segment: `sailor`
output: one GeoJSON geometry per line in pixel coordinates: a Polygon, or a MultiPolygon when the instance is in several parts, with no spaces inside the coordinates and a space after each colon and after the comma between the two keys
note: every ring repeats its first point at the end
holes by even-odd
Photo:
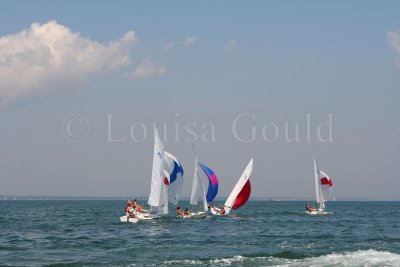
{"type": "Polygon", "coordinates": [[[181,208],[178,206],[177,208],[177,212],[178,216],[182,216],[181,217],[183,216],[183,212],[181,208]]]}
{"type": "Polygon", "coordinates": [[[130,208],[128,211],[128,217],[133,218],[137,217],[136,216],[133,208],[130,208]]]}
{"type": "Polygon", "coordinates": [[[222,215],[226,214],[225,213],[225,207],[226,206],[222,205],[220,211],[218,212],[222,215]]]}
{"type": "Polygon", "coordinates": [[[124,210],[127,214],[129,212],[127,211],[131,208],[132,204],[131,200],[129,198],[125,206],[124,210]]]}
{"type": "Polygon", "coordinates": [[[217,208],[216,206],[211,204],[212,205],[208,205],[208,208],[214,210],[217,214],[224,215],[225,213],[224,205],[221,206],[221,209],[217,208]]]}
{"type": "Polygon", "coordinates": [[[187,207],[184,212],[185,217],[186,216],[189,216],[190,215],[190,211],[187,207]]]}
{"type": "Polygon", "coordinates": [[[127,221],[129,221],[129,218],[134,218],[136,217],[134,211],[133,205],[131,201],[132,200],[128,200],[124,210],[125,210],[126,218],[127,216],[127,221]]]}
{"type": "Polygon", "coordinates": [[[137,199],[134,199],[134,204],[133,202],[134,208],[135,208],[137,212],[142,212],[143,210],[141,206],[137,201],[137,199]]]}
{"type": "Polygon", "coordinates": [[[306,208],[307,212],[310,212],[315,211],[315,207],[314,209],[310,203],[307,203],[306,208]]]}

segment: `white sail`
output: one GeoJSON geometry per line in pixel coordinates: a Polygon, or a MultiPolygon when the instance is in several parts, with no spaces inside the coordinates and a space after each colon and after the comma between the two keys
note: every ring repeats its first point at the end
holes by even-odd
{"type": "Polygon", "coordinates": [[[314,167],[315,185],[316,197],[316,201],[319,205],[319,209],[325,209],[324,199],[322,193],[320,183],[320,171],[319,169],[316,161],[314,157],[314,167]]]}
{"type": "Polygon", "coordinates": [[[190,200],[190,204],[193,205],[198,205],[198,202],[202,202],[204,211],[208,211],[208,207],[207,203],[206,194],[204,187],[199,175],[198,170],[198,162],[196,152],[193,143],[193,147],[195,158],[194,167],[195,165],[194,174],[194,178],[192,186],[192,190],[190,200]]]}
{"type": "MultiPolygon", "coordinates": [[[[225,213],[228,214],[233,207],[238,196],[248,181],[252,172],[253,164],[253,159],[251,159],[238,181],[225,203],[225,213]]],[[[247,199],[244,202],[239,204],[242,205],[247,201],[247,199]]]]}
{"type": "Polygon", "coordinates": [[[179,200],[183,184],[183,170],[182,166],[176,157],[169,153],[165,151],[164,154],[164,168],[168,173],[168,200],[175,205],[177,205],[179,200]]]}
{"type": "Polygon", "coordinates": [[[161,200],[162,187],[164,178],[163,170],[164,164],[164,145],[159,135],[157,128],[155,128],[155,134],[154,132],[155,137],[154,148],[153,159],[152,172],[150,192],[149,196],[148,203],[151,207],[151,210],[154,211],[160,206],[161,200]]]}

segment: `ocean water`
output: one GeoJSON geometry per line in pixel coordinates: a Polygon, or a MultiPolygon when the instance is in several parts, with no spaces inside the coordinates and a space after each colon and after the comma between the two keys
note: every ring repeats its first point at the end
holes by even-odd
{"type": "MultiPolygon", "coordinates": [[[[170,207],[171,214],[164,218],[147,222],[140,222],[136,224],[119,222],[119,216],[123,215],[124,201],[20,201],[0,201],[0,266],[37,266],[49,265],[66,266],[223,266],[400,266],[400,202],[327,202],[327,209],[332,214],[321,216],[310,216],[305,213],[305,202],[291,202],[251,201],[228,217],[212,216],[202,219],[182,219],[175,216],[174,207],[170,207]]],[[[187,207],[189,202],[182,202],[181,207],[187,207]]]]}

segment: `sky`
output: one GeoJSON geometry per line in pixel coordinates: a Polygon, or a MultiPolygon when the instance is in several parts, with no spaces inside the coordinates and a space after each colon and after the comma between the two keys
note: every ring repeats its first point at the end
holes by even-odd
{"type": "Polygon", "coordinates": [[[98,197],[121,196],[147,196],[149,192],[153,149],[153,124],[165,139],[165,148],[179,159],[185,169],[183,196],[189,196],[193,177],[193,155],[191,142],[195,143],[199,160],[214,170],[220,181],[220,198],[228,195],[250,159],[255,158],[252,176],[252,197],[277,198],[314,197],[313,157],[317,159],[320,168],[332,178],[334,187],[332,194],[337,199],[399,200],[400,127],[398,103],[400,92],[400,1],[254,1],[250,3],[239,1],[209,1],[203,2],[149,1],[76,1],[54,2],[0,1],[0,195],[93,196],[98,197]]]}

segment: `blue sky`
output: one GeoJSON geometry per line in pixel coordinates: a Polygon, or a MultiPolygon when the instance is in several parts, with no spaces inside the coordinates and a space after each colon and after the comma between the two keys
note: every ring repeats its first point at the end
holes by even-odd
{"type": "Polygon", "coordinates": [[[129,137],[131,125],[142,122],[150,131],[151,123],[168,123],[169,135],[174,135],[174,124],[179,123],[180,141],[166,141],[166,148],[180,159],[186,170],[184,195],[189,195],[192,178],[193,161],[190,143],[185,141],[185,127],[188,122],[196,122],[198,126],[208,122],[215,124],[216,142],[195,141],[201,161],[213,167],[221,181],[221,197],[228,194],[250,158],[254,156],[253,197],[290,197],[313,196],[312,158],[316,156],[322,169],[333,177],[336,198],[399,199],[397,189],[400,184],[397,169],[400,148],[398,106],[400,79],[400,3],[396,1],[340,1],[322,2],[256,1],[249,3],[234,1],[205,2],[197,5],[193,2],[132,2],[106,3],[69,1],[63,3],[44,1],[39,4],[21,1],[1,1],[0,6],[0,103],[1,138],[0,143],[0,194],[23,195],[104,196],[147,195],[150,175],[152,142],[151,134],[142,142],[136,143],[129,137]],[[85,141],[75,143],[66,139],[61,130],[63,123],[72,114],[81,114],[89,121],[90,131],[85,141]],[[319,142],[315,137],[309,142],[303,138],[307,114],[311,114],[314,130],[320,124],[328,121],[328,113],[333,115],[333,142],[319,142]],[[232,134],[232,123],[239,114],[255,115],[254,121],[248,117],[241,122],[239,132],[244,135],[249,134],[252,126],[258,129],[254,142],[239,142],[232,134]],[[269,121],[280,128],[280,138],[275,142],[264,142],[261,129],[269,121]],[[298,122],[302,138],[297,142],[285,142],[283,135],[284,122],[292,126],[298,122]],[[113,114],[113,137],[127,137],[124,142],[107,142],[107,114],[113,114]],[[62,41],[49,45],[56,38],[62,41]]]}

